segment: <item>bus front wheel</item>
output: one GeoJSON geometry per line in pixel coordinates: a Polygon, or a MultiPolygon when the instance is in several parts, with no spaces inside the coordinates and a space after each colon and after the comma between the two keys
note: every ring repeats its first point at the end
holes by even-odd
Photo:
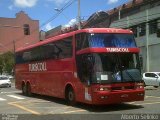
{"type": "Polygon", "coordinates": [[[66,96],[67,102],[71,105],[75,105],[76,103],[75,98],[75,94],[73,88],[70,87],[67,91],[67,95],[66,96]]]}

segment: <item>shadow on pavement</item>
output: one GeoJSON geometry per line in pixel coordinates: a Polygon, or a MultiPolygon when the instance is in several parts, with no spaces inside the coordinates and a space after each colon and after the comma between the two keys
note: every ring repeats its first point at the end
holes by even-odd
{"type": "MultiPolygon", "coordinates": [[[[144,107],[140,105],[128,104],[123,103],[119,104],[107,105],[91,105],[80,103],[75,104],[77,105],[72,106],[72,107],[86,110],[92,112],[106,112],[117,111],[126,110],[130,110],[144,108],[144,107]]],[[[63,99],[53,97],[41,95],[33,94],[31,98],[36,98],[41,100],[45,100],[48,104],[48,102],[52,104],[52,102],[55,103],[67,106],[69,106],[65,100],[63,99]]],[[[22,95],[22,93],[18,93],[16,94],[22,95]]],[[[42,103],[41,101],[40,104],[45,104],[45,102],[42,103]]],[[[35,102],[33,103],[39,103],[37,102],[39,101],[35,102]]]]}

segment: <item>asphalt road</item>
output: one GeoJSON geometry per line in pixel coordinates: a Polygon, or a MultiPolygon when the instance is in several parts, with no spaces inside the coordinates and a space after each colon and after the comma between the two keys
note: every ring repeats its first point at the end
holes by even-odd
{"type": "Polygon", "coordinates": [[[145,100],[141,102],[135,102],[127,103],[112,105],[101,106],[97,107],[98,106],[92,106],[80,103],[75,106],[68,106],[65,102],[64,100],[46,96],[35,95],[32,97],[23,96],[20,91],[15,89],[13,84],[11,88],[1,88],[0,93],[0,112],[1,116],[0,119],[7,120],[8,117],[13,120],[18,120],[23,116],[28,119],[28,117],[34,118],[29,115],[37,116],[37,120],[41,118],[42,120],[42,115],[45,116],[47,115],[48,119],[53,117],[53,115],[57,117],[63,118],[62,116],[68,117],[68,119],[73,118],[75,118],[73,116],[80,118],[83,116],[88,119],[97,119],[102,118],[106,119],[106,114],[111,120],[112,118],[119,119],[127,119],[127,117],[131,117],[130,120],[139,118],[142,119],[147,119],[152,117],[152,119],[156,119],[156,118],[160,119],[160,114],[159,117],[160,111],[160,88],[148,87],[144,88],[146,89],[146,93],[145,100]],[[129,115],[130,116],[125,116],[125,115],[129,115]]]}

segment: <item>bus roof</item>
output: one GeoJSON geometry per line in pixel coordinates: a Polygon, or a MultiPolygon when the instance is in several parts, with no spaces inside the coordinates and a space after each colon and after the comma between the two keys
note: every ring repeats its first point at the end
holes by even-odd
{"type": "Polygon", "coordinates": [[[132,34],[133,32],[131,30],[127,29],[113,28],[85,28],[87,29],[77,30],[76,33],[86,32],[89,33],[125,33],[132,34]]]}
{"type": "Polygon", "coordinates": [[[66,37],[72,36],[72,35],[85,32],[86,33],[116,33],[129,34],[133,34],[133,32],[131,30],[127,29],[111,28],[87,28],[85,29],[78,30],[70,32],[69,32],[55,36],[49,38],[44,40],[32,45],[26,47],[20,48],[17,49],[16,52],[24,51],[32,48],[40,46],[44,44],[45,44],[55,41],[62,39],[66,37]]]}

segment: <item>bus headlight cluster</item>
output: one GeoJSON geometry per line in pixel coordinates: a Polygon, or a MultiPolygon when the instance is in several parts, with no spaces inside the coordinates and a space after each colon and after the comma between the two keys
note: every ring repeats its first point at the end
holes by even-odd
{"type": "Polygon", "coordinates": [[[140,89],[144,88],[144,83],[136,83],[135,87],[136,89],[140,89]]]}
{"type": "Polygon", "coordinates": [[[107,87],[101,87],[100,86],[99,91],[111,91],[111,89],[107,87]]]}
{"type": "Polygon", "coordinates": [[[107,96],[101,96],[101,99],[107,99],[109,97],[107,96]]]}
{"type": "Polygon", "coordinates": [[[144,94],[143,93],[139,93],[138,96],[144,96],[144,94]]]}

